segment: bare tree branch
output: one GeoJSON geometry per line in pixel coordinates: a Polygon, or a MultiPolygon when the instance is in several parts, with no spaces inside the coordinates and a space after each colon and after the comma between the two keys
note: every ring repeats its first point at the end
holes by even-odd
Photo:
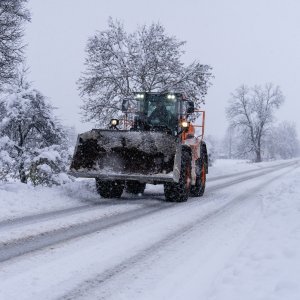
{"type": "Polygon", "coordinates": [[[203,65],[196,61],[186,67],[181,61],[181,57],[184,52],[181,47],[186,43],[178,40],[174,37],[166,35],[164,27],[159,24],[139,27],[136,31],[130,34],[126,33],[123,26],[120,22],[109,19],[107,30],[98,32],[88,40],[86,51],[87,55],[85,63],[86,69],[77,82],[79,91],[84,103],[82,107],[83,115],[86,120],[95,120],[102,124],[108,123],[112,117],[117,117],[120,112],[120,99],[129,96],[135,91],[164,91],[168,90],[183,92],[198,105],[204,102],[204,97],[210,84],[211,75],[211,66],[203,65]]]}
{"type": "Polygon", "coordinates": [[[255,160],[258,162],[262,160],[262,147],[266,133],[274,121],[274,111],[280,107],[284,100],[283,94],[278,86],[269,83],[264,86],[256,86],[249,88],[243,85],[236,90],[231,97],[230,103],[227,109],[227,116],[231,125],[239,130],[243,130],[244,134],[244,139],[242,144],[246,153],[249,150],[254,153],[256,157],[255,160]]]}
{"type": "Polygon", "coordinates": [[[29,12],[25,7],[27,0],[0,0],[0,91],[5,84],[10,84],[15,79],[17,72],[18,65],[23,61],[23,54],[24,46],[22,42],[22,38],[24,34],[23,22],[30,20],[30,16],[29,12]]]}

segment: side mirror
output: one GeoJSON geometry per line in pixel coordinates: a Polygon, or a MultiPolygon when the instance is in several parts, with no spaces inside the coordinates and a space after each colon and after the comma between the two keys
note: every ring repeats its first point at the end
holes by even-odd
{"type": "Polygon", "coordinates": [[[123,112],[127,112],[129,107],[129,100],[130,99],[126,98],[124,100],[123,98],[122,105],[122,109],[121,107],[122,111],[123,112]]]}
{"type": "Polygon", "coordinates": [[[194,102],[192,101],[188,101],[187,104],[187,111],[186,109],[187,114],[191,114],[194,113],[195,108],[194,107],[194,102]]]}

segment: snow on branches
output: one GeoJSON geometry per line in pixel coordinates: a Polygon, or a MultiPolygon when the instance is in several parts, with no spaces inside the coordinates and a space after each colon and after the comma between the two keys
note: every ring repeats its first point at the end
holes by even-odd
{"type": "Polygon", "coordinates": [[[274,115],[276,110],[280,107],[284,100],[284,97],[279,87],[272,84],[267,84],[263,86],[255,86],[250,88],[244,85],[238,88],[231,96],[230,104],[227,108],[227,116],[230,123],[224,142],[224,150],[228,152],[228,158],[251,158],[258,162],[264,159],[286,159],[295,157],[300,154],[300,145],[296,129],[295,124],[286,121],[276,124],[274,115]]]}
{"type": "Polygon", "coordinates": [[[259,163],[262,159],[262,153],[264,140],[268,131],[271,127],[274,121],[274,111],[279,108],[284,101],[284,97],[279,87],[270,83],[263,86],[256,86],[249,88],[244,85],[240,86],[231,96],[230,103],[227,109],[227,117],[230,123],[231,128],[234,128],[239,131],[241,140],[239,152],[244,154],[251,153],[255,156],[255,161],[259,163]]]}
{"type": "Polygon", "coordinates": [[[109,19],[108,29],[97,33],[88,40],[86,50],[87,56],[85,62],[86,69],[78,81],[78,85],[84,104],[82,108],[85,119],[98,121],[102,124],[108,123],[111,118],[117,116],[120,112],[120,103],[121,99],[128,96],[137,91],[174,91],[183,92],[198,105],[204,102],[211,76],[211,66],[201,64],[196,61],[187,66],[180,60],[184,52],[182,48],[185,42],[179,41],[174,37],[167,35],[163,26],[159,24],[152,24],[148,26],[142,26],[132,33],[127,33],[120,22],[109,19]]]}
{"type": "Polygon", "coordinates": [[[22,42],[22,38],[24,33],[23,23],[30,20],[30,13],[25,7],[27,0],[1,0],[0,3],[0,71],[0,91],[3,87],[3,85],[10,83],[16,77],[18,65],[23,61],[23,50],[24,46],[22,42]]]}
{"type": "Polygon", "coordinates": [[[68,180],[68,176],[65,174],[67,162],[69,158],[69,154],[66,135],[62,126],[53,113],[53,107],[47,102],[45,97],[37,90],[30,88],[28,84],[23,85],[23,86],[16,88],[16,92],[10,92],[3,94],[0,100],[0,150],[1,154],[0,163],[0,181],[8,177],[17,178],[25,184],[29,181],[35,185],[40,184],[46,185],[59,184],[68,180]]]}
{"type": "Polygon", "coordinates": [[[30,13],[25,6],[28,0],[0,0],[0,57],[0,180],[6,180],[9,178],[17,178],[24,183],[31,182],[35,185],[40,184],[48,185],[59,184],[68,180],[65,170],[69,157],[66,134],[60,123],[55,117],[53,113],[53,108],[39,91],[31,88],[24,78],[25,73],[22,69],[22,63],[24,62],[22,37],[24,33],[23,23],[30,20],[30,13]]]}
{"type": "Polygon", "coordinates": [[[300,145],[297,134],[296,125],[287,121],[284,121],[279,124],[271,129],[268,133],[266,147],[266,152],[271,159],[279,159],[277,158],[288,159],[293,158],[299,156],[300,152],[300,145]]]}

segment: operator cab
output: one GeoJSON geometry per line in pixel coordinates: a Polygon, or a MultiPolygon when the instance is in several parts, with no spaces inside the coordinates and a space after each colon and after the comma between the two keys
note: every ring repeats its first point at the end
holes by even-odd
{"type": "MultiPolygon", "coordinates": [[[[136,131],[160,131],[175,135],[179,132],[179,124],[182,119],[187,119],[188,114],[193,112],[192,106],[194,102],[185,100],[182,94],[178,93],[135,93],[134,97],[135,101],[135,114],[133,124],[131,130],[136,131]]],[[[133,102],[127,99],[127,103],[123,101],[122,108],[123,112],[127,112],[129,101],[133,102]]]]}
{"type": "Polygon", "coordinates": [[[165,94],[149,93],[144,94],[136,94],[136,96],[140,95],[144,95],[144,97],[139,96],[138,114],[135,119],[138,121],[133,124],[137,126],[139,122],[143,124],[145,129],[156,131],[165,131],[174,134],[175,131],[177,131],[178,123],[178,106],[179,102],[178,95],[172,94],[165,94]]]}

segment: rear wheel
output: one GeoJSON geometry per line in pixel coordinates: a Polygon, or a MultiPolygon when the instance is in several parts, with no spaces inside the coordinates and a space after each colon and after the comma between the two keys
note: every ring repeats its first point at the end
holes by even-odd
{"type": "Polygon", "coordinates": [[[178,183],[165,183],[164,185],[164,189],[165,197],[167,201],[176,202],[183,202],[187,201],[188,198],[190,193],[191,183],[191,155],[187,151],[183,151],[182,154],[181,165],[181,169],[179,181],[178,183]]]}
{"type": "Polygon", "coordinates": [[[98,193],[104,198],[120,198],[123,192],[124,186],[124,182],[122,181],[117,180],[113,181],[104,181],[97,178],[96,179],[96,188],[98,193]]]}
{"type": "Polygon", "coordinates": [[[146,183],[141,183],[137,181],[127,181],[126,184],[126,190],[128,193],[137,194],[143,194],[146,186],[146,183]]]}
{"type": "Polygon", "coordinates": [[[206,168],[205,163],[202,159],[198,159],[196,162],[196,182],[194,186],[191,186],[191,189],[190,193],[192,197],[198,197],[203,196],[205,190],[206,178],[206,168]]]}

